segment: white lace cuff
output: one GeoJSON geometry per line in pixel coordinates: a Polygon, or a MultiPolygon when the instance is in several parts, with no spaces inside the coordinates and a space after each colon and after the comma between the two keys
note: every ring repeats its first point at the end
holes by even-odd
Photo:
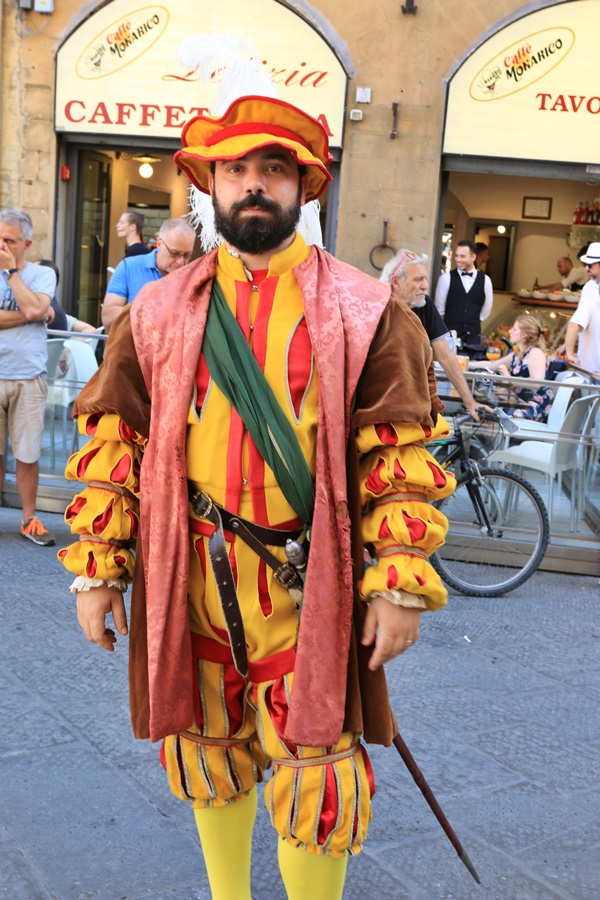
{"type": "Polygon", "coordinates": [[[381,591],[373,592],[372,596],[380,596],[387,600],[395,606],[409,608],[426,610],[428,608],[425,600],[419,595],[397,589],[381,591]]]}
{"type": "Polygon", "coordinates": [[[107,580],[88,578],[84,576],[77,576],[69,588],[70,593],[75,594],[79,592],[87,592],[93,588],[102,586],[115,587],[122,592],[126,591],[128,586],[127,581],[122,578],[107,580]]]}

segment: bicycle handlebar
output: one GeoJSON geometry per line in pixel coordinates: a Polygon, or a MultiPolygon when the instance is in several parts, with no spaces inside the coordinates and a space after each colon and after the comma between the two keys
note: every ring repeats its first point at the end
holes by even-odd
{"type": "MultiPolygon", "coordinates": [[[[518,429],[517,423],[501,409],[497,408],[492,411],[480,407],[476,410],[482,421],[491,421],[499,423],[508,432],[512,434],[516,433],[518,429]]],[[[456,418],[456,423],[459,427],[469,421],[472,421],[472,417],[468,414],[456,418]]]]}

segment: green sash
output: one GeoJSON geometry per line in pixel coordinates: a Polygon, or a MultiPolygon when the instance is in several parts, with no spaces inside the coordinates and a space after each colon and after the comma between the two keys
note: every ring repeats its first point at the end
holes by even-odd
{"type": "Polygon", "coordinates": [[[241,417],[261,455],[272,470],[287,501],[308,528],[312,519],[315,500],[314,486],[311,474],[292,426],[286,417],[252,352],[215,278],[213,284],[203,343],[203,350],[211,377],[241,417]]]}

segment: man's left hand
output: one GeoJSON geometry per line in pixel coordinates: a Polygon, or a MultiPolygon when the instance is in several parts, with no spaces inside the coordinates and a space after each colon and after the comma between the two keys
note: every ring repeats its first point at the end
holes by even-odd
{"type": "Polygon", "coordinates": [[[361,643],[366,646],[375,644],[368,666],[369,670],[376,670],[384,663],[394,658],[406,650],[415,643],[419,635],[420,625],[420,610],[396,606],[384,597],[373,595],[370,601],[364,625],[361,643]]]}

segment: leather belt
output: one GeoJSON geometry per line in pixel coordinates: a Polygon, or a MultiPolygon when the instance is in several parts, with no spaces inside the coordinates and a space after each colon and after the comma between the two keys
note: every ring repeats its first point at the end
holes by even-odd
{"type": "Polygon", "coordinates": [[[259,526],[233,514],[213,501],[209,495],[188,481],[189,500],[195,514],[214,525],[215,529],[208,539],[209,558],[214,575],[228,634],[235,668],[243,678],[248,678],[248,662],[243,621],[223,532],[224,528],[236,534],[274,570],[274,576],[278,583],[289,591],[295,602],[301,601],[302,580],[297,570],[289,563],[283,563],[263,545],[267,542],[273,546],[284,546],[288,540],[297,540],[302,530],[286,531],[259,526]]]}

